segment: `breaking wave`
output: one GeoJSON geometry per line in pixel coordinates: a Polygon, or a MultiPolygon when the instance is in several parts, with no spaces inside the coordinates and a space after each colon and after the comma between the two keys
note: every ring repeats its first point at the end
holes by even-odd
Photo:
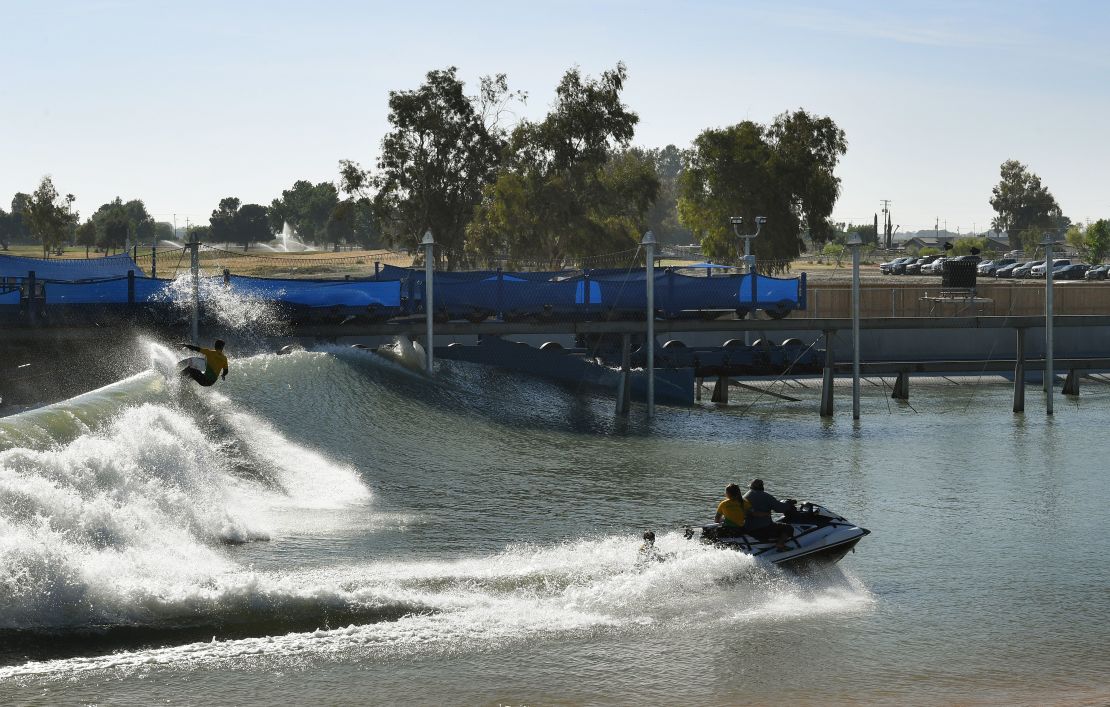
{"type": "Polygon", "coordinates": [[[249,669],[303,655],[361,658],[490,650],[537,638],[576,635],[599,630],[636,632],[663,627],[710,627],[725,622],[792,620],[816,613],[852,613],[867,609],[874,599],[853,577],[837,572],[818,581],[786,575],[747,556],[691,543],[675,532],[659,538],[664,561],[645,561],[638,556],[636,543],[625,538],[588,539],[548,547],[515,546],[493,555],[449,561],[379,563],[305,572],[231,574],[204,592],[179,599],[204,612],[218,610],[237,617],[281,614],[289,622],[307,613],[319,616],[330,613],[334,620],[313,630],[221,640],[213,639],[155,649],[33,662],[0,669],[0,679],[103,670],[122,675],[151,665],[171,664],[177,669],[204,667],[249,669]],[[742,613],[721,612],[721,605],[745,607],[742,613]]]}
{"type": "MultiPolygon", "coordinates": [[[[122,675],[158,664],[247,668],[300,655],[373,657],[438,652],[480,651],[549,636],[691,627],[865,610],[874,599],[854,578],[837,570],[817,581],[790,576],[743,555],[691,543],[676,533],[660,533],[661,561],[642,559],[628,535],[599,535],[560,542],[514,545],[486,553],[470,549],[451,559],[381,553],[282,555],[294,538],[326,537],[343,522],[354,523],[363,535],[390,522],[373,504],[366,478],[388,479],[411,455],[428,401],[437,395],[453,401],[461,392],[426,380],[371,354],[334,349],[236,359],[226,389],[195,390],[172,375],[175,355],[151,344],[152,370],[62,403],[0,420],[0,643],[31,645],[31,650],[0,651],[0,680],[107,670],[122,675]],[[374,448],[361,469],[336,460],[360,445],[374,448]],[[297,440],[296,419],[323,421],[308,434],[317,449],[297,440]],[[268,541],[275,556],[257,566],[258,552],[238,545],[268,541]],[[388,405],[404,394],[425,401],[416,405],[388,405]],[[341,410],[347,426],[332,424],[341,410]]],[[[484,425],[496,441],[497,425],[476,414],[468,429],[448,429],[440,455],[455,454],[455,466],[465,437],[484,425]]],[[[524,436],[492,444],[526,454],[524,436]]],[[[466,371],[455,377],[455,387],[468,385],[466,371]]]]}

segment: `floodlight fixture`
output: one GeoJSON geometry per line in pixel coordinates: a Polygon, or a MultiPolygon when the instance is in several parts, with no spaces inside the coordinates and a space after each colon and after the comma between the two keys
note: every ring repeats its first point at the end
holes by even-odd
{"type": "Polygon", "coordinates": [[[432,232],[429,228],[425,232],[421,241],[421,245],[434,245],[434,240],[432,232]]]}

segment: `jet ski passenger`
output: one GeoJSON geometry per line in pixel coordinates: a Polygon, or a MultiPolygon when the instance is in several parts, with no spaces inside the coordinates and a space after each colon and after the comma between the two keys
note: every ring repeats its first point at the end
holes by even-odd
{"type": "Polygon", "coordinates": [[[718,505],[714,520],[722,524],[718,531],[718,537],[734,537],[744,534],[743,528],[745,524],[745,512],[751,508],[751,504],[744,500],[739,485],[732,483],[725,487],[725,498],[718,505]]]}
{"type": "Polygon", "coordinates": [[[774,540],[778,551],[788,550],[786,544],[793,535],[793,529],[790,525],[773,522],[771,512],[776,511],[785,513],[793,509],[790,504],[780,501],[764,490],[764,482],[758,478],[751,481],[749,485],[750,490],[743,497],[749,509],[742,532],[757,539],[767,541],[774,540]]]}

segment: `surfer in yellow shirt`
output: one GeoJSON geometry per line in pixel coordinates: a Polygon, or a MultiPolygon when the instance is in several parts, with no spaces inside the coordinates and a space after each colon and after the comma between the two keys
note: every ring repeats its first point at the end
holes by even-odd
{"type": "Polygon", "coordinates": [[[743,498],[740,487],[733,483],[725,487],[725,494],[726,498],[719,503],[715,516],[715,522],[722,524],[718,532],[718,537],[732,537],[743,534],[742,529],[745,523],[747,511],[751,509],[751,504],[743,498]]]}
{"type": "Polygon", "coordinates": [[[226,379],[228,371],[228,361],[223,352],[225,341],[216,339],[212,350],[186,343],[180,343],[181,347],[200,353],[205,358],[206,366],[203,372],[190,365],[180,371],[180,375],[191,378],[201,386],[207,387],[215,384],[219,378],[226,379]]]}

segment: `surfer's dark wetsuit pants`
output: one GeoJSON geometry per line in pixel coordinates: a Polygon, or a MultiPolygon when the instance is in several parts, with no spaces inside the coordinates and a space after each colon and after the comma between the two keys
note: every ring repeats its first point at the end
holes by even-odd
{"type": "Polygon", "coordinates": [[[181,376],[189,377],[201,386],[208,387],[213,385],[218,381],[218,376],[215,372],[208,369],[202,372],[196,368],[190,366],[181,371],[181,376]]]}

